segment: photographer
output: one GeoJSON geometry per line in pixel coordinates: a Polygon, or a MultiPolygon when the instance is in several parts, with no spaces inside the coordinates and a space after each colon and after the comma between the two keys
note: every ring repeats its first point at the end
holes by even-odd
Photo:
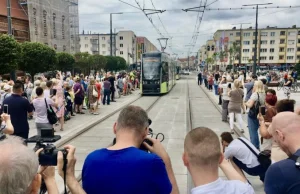
{"type": "Polygon", "coordinates": [[[142,108],[135,106],[129,106],[121,111],[116,123],[114,125],[113,129],[116,136],[116,144],[110,147],[98,150],[95,151],[88,155],[83,166],[82,177],[82,182],[84,190],[88,193],[98,193],[113,194],[117,193],[128,194],[137,193],[150,194],[155,193],[160,194],[179,193],[178,188],[172,168],[170,158],[159,140],[153,139],[149,139],[153,144],[151,147],[148,143],[143,143],[148,134],[149,130],[148,115],[142,108]],[[139,149],[142,143],[147,147],[151,154],[148,153],[139,149]]]}
{"type": "Polygon", "coordinates": [[[3,131],[4,134],[7,134],[12,135],[14,132],[14,128],[11,122],[10,115],[4,113],[1,115],[0,124],[0,131],[3,131]]]}
{"type": "MultiPolygon", "coordinates": [[[[39,193],[40,188],[41,184],[41,178],[43,178],[48,190],[48,194],[59,194],[55,180],[55,167],[39,167],[38,155],[43,149],[38,150],[36,153],[24,145],[22,140],[17,137],[9,136],[8,138],[0,142],[1,157],[0,158],[0,193],[7,194],[35,194],[39,193]]],[[[67,159],[68,160],[66,172],[66,183],[70,190],[74,194],[86,194],[84,192],[75,178],[74,171],[75,167],[76,159],[74,158],[75,148],[71,146],[65,146],[65,148],[68,152],[67,159]]],[[[63,157],[61,152],[59,152],[58,157],[58,172],[63,178],[63,157]]]]}

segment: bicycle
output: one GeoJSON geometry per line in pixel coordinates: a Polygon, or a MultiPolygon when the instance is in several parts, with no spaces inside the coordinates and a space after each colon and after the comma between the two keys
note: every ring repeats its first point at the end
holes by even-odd
{"type": "Polygon", "coordinates": [[[284,81],[280,81],[278,87],[277,86],[277,91],[280,91],[284,86],[284,81]]]}
{"type": "Polygon", "coordinates": [[[294,90],[292,91],[296,93],[298,91],[298,87],[299,87],[297,82],[294,82],[291,87],[292,90],[294,90]]]}

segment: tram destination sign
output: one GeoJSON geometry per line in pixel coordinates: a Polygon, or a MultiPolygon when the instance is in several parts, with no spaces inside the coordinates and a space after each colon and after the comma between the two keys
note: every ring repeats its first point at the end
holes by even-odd
{"type": "Polygon", "coordinates": [[[160,62],[160,58],[150,57],[146,57],[148,58],[145,58],[142,60],[146,63],[152,62],[153,63],[157,62],[158,64],[160,62]]]}

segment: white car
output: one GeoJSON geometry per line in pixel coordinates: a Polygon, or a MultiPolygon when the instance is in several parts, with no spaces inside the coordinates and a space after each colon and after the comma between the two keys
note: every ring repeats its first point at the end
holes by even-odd
{"type": "Polygon", "coordinates": [[[189,71],[185,71],[184,70],[183,75],[190,75],[190,72],[189,71]]]}

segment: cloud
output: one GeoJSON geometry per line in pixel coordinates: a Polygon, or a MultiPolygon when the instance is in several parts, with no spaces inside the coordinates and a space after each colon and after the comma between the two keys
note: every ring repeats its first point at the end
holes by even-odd
{"type": "MultiPolygon", "coordinates": [[[[110,13],[117,12],[124,12],[124,15],[113,15],[113,28],[121,28],[134,31],[139,36],[145,36],[159,48],[159,45],[157,40],[160,36],[146,17],[141,11],[123,3],[117,0],[80,0],[79,4],[80,22],[80,33],[83,29],[90,31],[100,33],[109,33],[110,27],[110,13]]],[[[196,12],[183,12],[182,9],[199,6],[201,0],[152,0],[156,9],[168,10],[160,15],[160,20],[156,14],[151,15],[152,20],[155,25],[163,35],[173,37],[169,42],[173,47],[173,51],[180,55],[187,55],[188,48],[184,46],[190,43],[193,34],[198,13],[196,12]]],[[[194,51],[198,50],[207,40],[212,38],[215,31],[219,29],[231,29],[233,24],[242,22],[251,23],[254,27],[255,19],[255,10],[238,10],[234,11],[205,11],[203,19],[199,31],[198,39],[194,51]]],[[[300,14],[296,9],[259,9],[259,27],[273,26],[284,27],[290,27],[294,25],[300,26],[299,18],[300,14]]],[[[218,0],[208,8],[220,8],[241,7],[245,4],[252,4],[253,0],[218,0]]],[[[291,6],[299,4],[297,0],[260,0],[259,3],[273,2],[273,6],[291,6]]],[[[137,0],[142,8],[150,9],[154,9],[150,0],[137,0]]],[[[135,0],[122,0],[136,6],[135,0]]],[[[215,1],[216,0],[208,0],[208,4],[215,1]]]]}

